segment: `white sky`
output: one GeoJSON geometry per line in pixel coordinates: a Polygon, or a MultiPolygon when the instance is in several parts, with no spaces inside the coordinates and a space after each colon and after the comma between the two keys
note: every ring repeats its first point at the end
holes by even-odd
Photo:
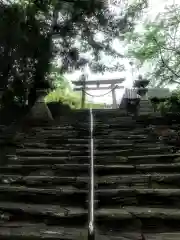
{"type": "MultiPolygon", "coordinates": [[[[129,64],[129,60],[125,59],[123,62],[125,66],[125,71],[123,72],[115,72],[111,73],[107,72],[102,75],[103,74],[93,74],[89,71],[87,69],[88,75],[88,79],[91,80],[111,79],[115,79],[124,77],[126,79],[122,85],[125,87],[132,87],[133,80],[135,80],[138,74],[138,70],[136,69],[133,70],[134,73],[132,75],[132,69],[130,65],[129,64]]],[[[171,4],[176,3],[180,4],[180,0],[149,0],[149,7],[148,12],[146,16],[152,20],[159,12],[162,12],[166,4],[171,4]]],[[[111,93],[103,97],[96,97],[92,98],[88,97],[89,100],[96,102],[106,103],[111,104],[112,102],[112,97],[111,93]]],[[[78,71],[72,74],[67,74],[64,76],[71,80],[78,80],[82,72],[78,71]]],[[[101,95],[106,93],[110,90],[94,90],[88,92],[92,95],[101,95]]],[[[123,89],[117,89],[116,91],[117,101],[118,103],[121,98],[123,94],[123,89]]],[[[123,48],[123,47],[120,43],[116,41],[114,45],[114,47],[118,52],[118,50],[123,48]]]]}

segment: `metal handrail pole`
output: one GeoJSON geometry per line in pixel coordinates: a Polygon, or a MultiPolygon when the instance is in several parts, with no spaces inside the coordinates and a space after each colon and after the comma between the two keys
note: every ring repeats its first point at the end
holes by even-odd
{"type": "Polygon", "coordinates": [[[94,125],[93,118],[93,113],[91,108],[90,111],[90,180],[89,203],[89,209],[88,214],[89,212],[88,232],[88,240],[95,240],[95,235],[94,218],[94,147],[93,130],[94,125]]]}

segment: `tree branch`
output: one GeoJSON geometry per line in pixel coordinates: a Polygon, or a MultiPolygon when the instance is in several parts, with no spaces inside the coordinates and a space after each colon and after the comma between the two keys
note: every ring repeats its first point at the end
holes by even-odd
{"type": "MultiPolygon", "coordinates": [[[[154,41],[157,45],[159,49],[160,53],[161,60],[164,65],[172,74],[178,78],[180,78],[180,75],[177,74],[165,61],[162,55],[162,51],[160,46],[156,38],[155,37],[154,35],[153,38],[154,41]]],[[[180,84],[180,82],[176,81],[177,80],[173,80],[174,83],[180,84]]]]}

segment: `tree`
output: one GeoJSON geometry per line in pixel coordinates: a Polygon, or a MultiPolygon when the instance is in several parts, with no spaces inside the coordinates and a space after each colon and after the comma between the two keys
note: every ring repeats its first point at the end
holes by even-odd
{"type": "MultiPolygon", "coordinates": [[[[80,67],[85,63],[80,54],[89,51],[92,57],[90,67],[95,71],[111,70],[100,61],[104,54],[109,54],[115,57],[124,57],[111,48],[112,41],[116,37],[122,38],[125,32],[133,30],[134,25],[134,21],[146,5],[146,0],[140,0],[127,7],[122,15],[116,17],[107,9],[107,5],[102,1],[86,1],[80,0],[76,1],[72,0],[63,1],[49,0],[21,0],[8,4],[0,2],[0,12],[2,17],[0,20],[0,44],[1,52],[0,59],[2,64],[0,68],[0,86],[3,90],[2,104],[7,105],[15,99],[23,105],[28,98],[29,108],[34,104],[37,98],[37,89],[47,89],[52,86],[51,81],[50,72],[52,61],[61,60],[60,69],[61,74],[68,71],[72,71],[80,67]],[[95,37],[97,33],[101,33],[103,37],[103,41],[97,41],[95,37]]],[[[116,68],[122,69],[122,65],[112,66],[112,71],[116,68]]]]}
{"type": "Polygon", "coordinates": [[[133,56],[139,63],[141,67],[148,69],[146,72],[146,77],[150,79],[152,85],[163,86],[169,84],[180,84],[180,46],[180,4],[176,5],[172,5],[165,8],[165,12],[158,15],[154,21],[148,21],[144,24],[144,28],[142,32],[134,32],[127,37],[128,41],[130,45],[129,50],[129,56],[133,56]]]}

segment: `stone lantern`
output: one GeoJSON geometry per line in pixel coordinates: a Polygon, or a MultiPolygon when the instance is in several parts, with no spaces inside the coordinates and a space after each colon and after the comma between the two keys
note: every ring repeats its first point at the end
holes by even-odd
{"type": "Polygon", "coordinates": [[[143,79],[141,75],[139,75],[138,79],[134,81],[133,87],[137,90],[137,95],[138,93],[141,97],[141,100],[147,100],[147,94],[148,90],[147,85],[149,84],[149,80],[143,79]]]}
{"type": "Polygon", "coordinates": [[[147,87],[149,83],[149,80],[145,79],[143,79],[142,75],[139,75],[138,79],[134,81],[133,87],[136,89],[138,96],[139,94],[141,98],[140,99],[139,114],[149,114],[153,112],[151,103],[149,101],[147,95],[148,89],[147,87]]]}
{"type": "Polygon", "coordinates": [[[37,102],[44,102],[44,97],[46,96],[47,92],[47,90],[45,89],[38,89],[36,90],[37,96],[37,102]]]}

